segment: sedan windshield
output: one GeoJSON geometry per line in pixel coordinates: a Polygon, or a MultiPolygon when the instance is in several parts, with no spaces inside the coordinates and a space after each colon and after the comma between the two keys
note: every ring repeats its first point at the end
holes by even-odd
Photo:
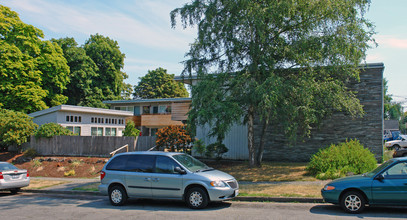
{"type": "Polygon", "coordinates": [[[394,162],[392,159],[390,160],[389,160],[382,164],[378,167],[372,171],[365,174],[365,176],[372,177],[376,175],[378,173],[384,169],[390,164],[394,162]]]}
{"type": "Polygon", "coordinates": [[[214,169],[207,166],[207,165],[189,155],[185,154],[178,154],[180,155],[175,155],[172,157],[185,167],[192,172],[197,172],[210,170],[214,169]]]}
{"type": "Polygon", "coordinates": [[[0,171],[16,170],[18,169],[18,168],[11,164],[7,163],[0,163],[0,171]]]}

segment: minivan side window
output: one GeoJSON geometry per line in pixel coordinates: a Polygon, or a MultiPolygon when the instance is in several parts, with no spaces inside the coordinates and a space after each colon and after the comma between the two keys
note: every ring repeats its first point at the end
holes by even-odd
{"type": "Polygon", "coordinates": [[[155,156],[153,155],[130,155],[128,160],[127,161],[126,169],[127,171],[138,172],[152,173],[153,171],[155,160],[155,156]]]}
{"type": "Polygon", "coordinates": [[[168,157],[162,156],[157,156],[156,163],[156,168],[155,172],[158,173],[166,173],[173,174],[178,173],[174,171],[175,167],[179,166],[174,160],[168,157]]]}
{"type": "Polygon", "coordinates": [[[107,166],[106,169],[108,170],[112,170],[125,171],[126,169],[126,163],[129,157],[128,155],[121,155],[123,156],[118,156],[111,160],[107,166]]]}

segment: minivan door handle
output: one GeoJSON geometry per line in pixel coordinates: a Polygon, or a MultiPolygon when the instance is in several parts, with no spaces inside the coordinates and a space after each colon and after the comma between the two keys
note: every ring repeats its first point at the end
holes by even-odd
{"type": "Polygon", "coordinates": [[[144,181],[150,182],[151,180],[151,178],[145,178],[144,181]]]}

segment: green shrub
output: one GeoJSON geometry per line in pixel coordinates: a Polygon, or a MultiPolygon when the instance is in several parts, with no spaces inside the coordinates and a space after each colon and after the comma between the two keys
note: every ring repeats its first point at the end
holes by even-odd
{"type": "Polygon", "coordinates": [[[223,144],[218,142],[211,144],[207,146],[205,154],[207,157],[212,158],[214,155],[217,160],[221,159],[224,153],[228,152],[228,148],[223,144]]]}
{"type": "Polygon", "coordinates": [[[346,140],[346,142],[340,143],[337,145],[332,144],[329,148],[321,149],[317,153],[312,156],[310,161],[307,167],[307,171],[312,175],[319,179],[335,179],[341,177],[346,176],[347,173],[360,174],[373,170],[377,166],[377,162],[373,154],[366,148],[361,145],[358,140],[346,140]]]}
{"type": "Polygon", "coordinates": [[[33,148],[29,148],[23,152],[24,156],[27,157],[34,158],[38,155],[37,151],[33,148]]]}
{"type": "Polygon", "coordinates": [[[11,145],[15,145],[21,150],[20,145],[28,141],[29,141],[29,136],[33,134],[38,125],[33,122],[31,117],[24,113],[4,109],[0,109],[0,144],[3,149],[7,149],[11,145]]]}
{"type": "Polygon", "coordinates": [[[67,135],[71,136],[75,135],[69,130],[56,123],[48,123],[40,126],[39,129],[36,130],[35,135],[38,139],[40,137],[50,138],[54,136],[60,136],[67,135]]]}
{"type": "Polygon", "coordinates": [[[193,148],[197,154],[200,154],[198,155],[203,156],[206,150],[206,147],[203,141],[198,139],[199,140],[195,140],[193,147],[193,148]]]}
{"type": "Polygon", "coordinates": [[[139,136],[140,132],[137,128],[136,130],[135,124],[132,120],[128,120],[127,122],[126,120],[126,125],[124,130],[123,132],[123,136],[128,136],[132,137],[131,136],[135,137],[135,138],[139,136]]]}

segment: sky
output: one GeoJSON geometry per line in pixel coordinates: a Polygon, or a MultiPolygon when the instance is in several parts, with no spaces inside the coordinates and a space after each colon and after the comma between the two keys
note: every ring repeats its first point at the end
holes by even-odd
{"type": "MultiPolygon", "coordinates": [[[[92,35],[97,33],[112,38],[118,42],[121,52],[126,54],[124,70],[130,77],[125,81],[135,86],[141,77],[148,73],[148,70],[153,70],[159,67],[166,68],[170,74],[180,75],[183,69],[182,61],[185,60],[185,55],[196,36],[196,28],[183,29],[179,22],[176,28],[171,28],[169,12],[174,9],[182,6],[189,1],[184,0],[66,0],[0,0],[0,4],[9,7],[18,13],[21,20],[42,30],[46,39],[72,37],[81,45],[92,35]]],[[[392,95],[394,101],[401,102],[407,111],[407,76],[405,62],[407,63],[407,0],[372,0],[369,10],[365,16],[376,26],[376,33],[374,37],[379,46],[369,50],[366,59],[366,63],[385,63],[384,77],[388,80],[388,93],[392,95]]]]}

